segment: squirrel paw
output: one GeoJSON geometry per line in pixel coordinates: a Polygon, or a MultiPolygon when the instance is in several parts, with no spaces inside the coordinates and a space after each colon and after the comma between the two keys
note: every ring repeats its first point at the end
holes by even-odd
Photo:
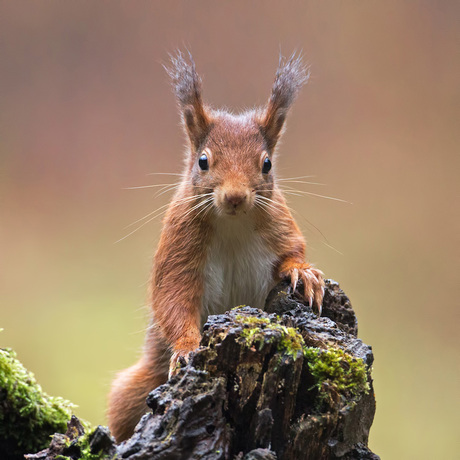
{"type": "Polygon", "coordinates": [[[170,364],[169,369],[168,378],[170,378],[176,374],[180,368],[186,366],[189,360],[189,353],[193,351],[199,347],[201,337],[199,336],[192,339],[184,339],[178,342],[174,348],[174,351],[170,360],[170,364]]]}
{"type": "Polygon", "coordinates": [[[303,283],[304,289],[303,296],[309,301],[309,305],[313,308],[316,308],[318,312],[318,316],[321,316],[322,308],[322,303],[324,295],[324,286],[323,273],[319,270],[312,267],[307,263],[294,263],[283,269],[280,273],[280,277],[284,279],[290,279],[293,293],[296,291],[298,280],[301,279],[303,283]]]}

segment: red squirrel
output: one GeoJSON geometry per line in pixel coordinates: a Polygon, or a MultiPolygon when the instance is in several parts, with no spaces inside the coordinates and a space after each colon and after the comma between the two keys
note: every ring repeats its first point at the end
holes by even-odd
{"type": "Polygon", "coordinates": [[[184,360],[200,343],[200,329],[209,314],[219,314],[238,305],[244,304],[263,309],[268,292],[282,279],[290,279],[294,291],[300,278],[303,282],[304,295],[320,315],[324,288],[323,273],[305,261],[305,241],[288,208],[277,182],[274,164],[275,149],[284,127],[286,116],[300,89],[308,79],[308,72],[299,55],[280,60],[270,98],[264,108],[251,110],[235,115],[223,110],[212,109],[202,102],[201,83],[191,54],[187,59],[179,50],[167,68],[179,106],[188,141],[185,169],[182,180],[166,212],[159,243],[154,259],[150,288],[152,319],[146,334],[142,357],[136,364],[118,374],[114,381],[109,395],[108,424],[118,443],[131,436],[136,425],[148,408],[145,401],[148,394],[174,374],[179,360],[184,360]]]}

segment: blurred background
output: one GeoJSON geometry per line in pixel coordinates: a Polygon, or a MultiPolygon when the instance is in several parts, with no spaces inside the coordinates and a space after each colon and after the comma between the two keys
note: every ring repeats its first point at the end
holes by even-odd
{"type": "Polygon", "coordinates": [[[291,197],[290,204],[309,243],[308,258],[345,289],[358,315],[361,338],[375,349],[374,374],[377,409],[369,446],[384,459],[453,459],[457,453],[460,368],[457,303],[459,247],[459,131],[460,3],[447,1],[313,2],[235,1],[231,2],[38,2],[17,0],[0,2],[0,327],[0,346],[13,348],[49,394],[64,396],[80,406],[76,413],[94,424],[105,423],[105,400],[114,372],[135,363],[146,325],[145,301],[151,260],[161,228],[158,218],[118,243],[114,243],[137,227],[128,225],[168,202],[170,195],[155,196],[156,188],[130,190],[126,187],[173,183],[176,177],[148,173],[181,173],[184,141],[175,104],[162,64],[176,47],[190,47],[204,82],[204,98],[213,105],[238,110],[267,101],[280,53],[302,50],[311,65],[311,79],[296,102],[279,153],[278,170],[280,177],[313,176],[310,180],[327,185],[290,184],[298,189],[343,199],[351,204],[311,196],[291,197]]]}

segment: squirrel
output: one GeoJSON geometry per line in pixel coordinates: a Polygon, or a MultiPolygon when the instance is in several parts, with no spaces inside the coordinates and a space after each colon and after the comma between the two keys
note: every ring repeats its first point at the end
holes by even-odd
{"type": "Polygon", "coordinates": [[[270,97],[265,107],[235,115],[223,110],[212,109],[203,103],[200,78],[191,55],[177,51],[166,70],[172,82],[187,139],[186,164],[182,180],[167,210],[152,270],[150,287],[151,323],[147,330],[142,356],[136,364],[118,374],[111,387],[108,409],[108,425],[117,442],[121,442],[131,436],[137,423],[148,408],[145,402],[149,392],[167,381],[177,370],[179,363],[187,362],[188,354],[199,347],[200,329],[209,314],[219,314],[235,306],[244,304],[263,309],[268,292],[282,279],[290,280],[293,292],[302,279],[305,297],[320,316],[324,289],[323,273],[305,261],[306,243],[288,208],[277,182],[274,165],[275,149],[284,128],[286,116],[300,89],[308,81],[309,73],[299,54],[280,59],[270,97]]]}

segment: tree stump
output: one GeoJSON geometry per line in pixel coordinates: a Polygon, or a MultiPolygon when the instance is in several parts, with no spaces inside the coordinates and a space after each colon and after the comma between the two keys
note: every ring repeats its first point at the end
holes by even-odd
{"type": "MultiPolygon", "coordinates": [[[[118,446],[106,442],[103,449],[91,451],[93,455],[100,454],[100,458],[114,458],[136,460],[237,459],[241,460],[272,459],[287,460],[356,459],[379,459],[366,446],[375,411],[375,402],[371,374],[373,359],[372,349],[357,338],[357,320],[348,298],[334,281],[327,280],[322,317],[318,317],[307,303],[284,282],[277,286],[270,294],[264,311],[245,306],[238,307],[221,315],[210,316],[204,328],[200,346],[172,379],[150,392],[147,403],[151,410],[141,420],[131,438],[118,446]]],[[[44,451],[29,459],[54,459],[57,454],[44,451]]],[[[80,442],[78,436],[67,445],[80,442]]],[[[67,455],[64,449],[60,455],[67,455]]]]}

